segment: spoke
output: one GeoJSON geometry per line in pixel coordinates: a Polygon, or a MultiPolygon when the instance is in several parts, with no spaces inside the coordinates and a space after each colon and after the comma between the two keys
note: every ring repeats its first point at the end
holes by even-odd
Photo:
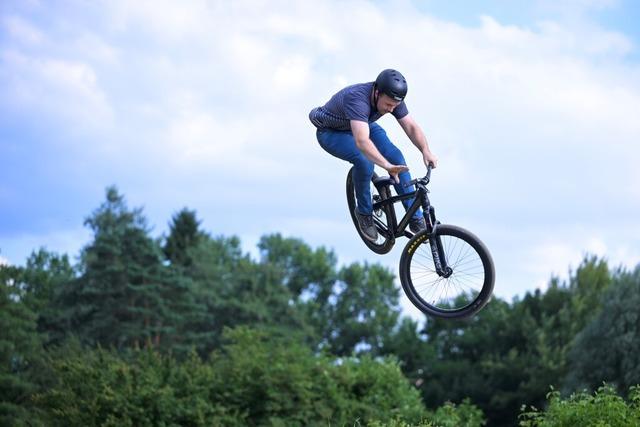
{"type": "Polygon", "coordinates": [[[445,253],[447,264],[450,264],[449,260],[452,259],[452,255],[457,247],[459,238],[453,241],[454,242],[452,246],[448,243],[452,241],[452,240],[451,236],[446,236],[445,240],[447,243],[444,242],[442,237],[441,236],[441,240],[443,247],[450,249],[445,249],[445,253]]]}
{"type": "Polygon", "coordinates": [[[429,251],[428,256],[422,253],[422,251],[418,252],[417,250],[416,253],[415,252],[414,257],[419,257],[430,262],[433,262],[433,257],[432,257],[430,252],[429,251]]]}
{"type": "Polygon", "coordinates": [[[434,272],[432,273],[428,273],[416,274],[417,275],[412,274],[412,282],[419,282],[431,280],[432,283],[440,277],[434,272]]]}
{"type": "Polygon", "coordinates": [[[459,277],[458,277],[451,279],[451,282],[454,283],[459,286],[463,287],[467,287],[469,289],[476,290],[478,286],[479,287],[481,288],[482,286],[481,282],[480,284],[473,282],[470,283],[459,277]]]}
{"type": "Polygon", "coordinates": [[[465,247],[465,252],[460,254],[454,265],[458,266],[465,263],[461,262],[471,257],[473,261],[473,259],[478,255],[474,252],[473,252],[469,254],[469,250],[472,249],[470,246],[466,248],[465,247]]]}
{"type": "Polygon", "coordinates": [[[464,269],[454,268],[453,267],[453,271],[459,273],[457,274],[472,275],[476,275],[483,274],[484,271],[482,267],[475,265],[464,269]]]}
{"type": "Polygon", "coordinates": [[[432,264],[427,265],[419,262],[416,262],[417,267],[421,267],[426,270],[433,271],[435,272],[435,266],[432,264]]]}
{"type": "Polygon", "coordinates": [[[458,264],[462,255],[462,250],[465,249],[463,245],[460,245],[460,249],[459,247],[456,260],[453,264],[454,266],[458,264]]]}
{"type": "Polygon", "coordinates": [[[463,266],[467,266],[468,264],[475,263],[479,264],[479,266],[482,266],[482,263],[478,256],[475,258],[471,258],[463,262],[456,265],[452,266],[452,268],[454,267],[458,269],[463,266]]]}
{"type": "Polygon", "coordinates": [[[453,269],[453,274],[447,278],[441,277],[436,271],[429,240],[422,242],[420,246],[413,254],[410,259],[410,278],[413,288],[427,304],[446,310],[455,310],[460,309],[469,304],[475,299],[482,289],[484,284],[484,266],[480,257],[475,248],[464,239],[449,235],[440,235],[439,237],[447,265],[453,269]]]}
{"type": "Polygon", "coordinates": [[[433,280],[415,285],[414,284],[414,288],[419,289],[431,288],[436,284],[441,281],[442,281],[442,278],[438,276],[433,280]]]}

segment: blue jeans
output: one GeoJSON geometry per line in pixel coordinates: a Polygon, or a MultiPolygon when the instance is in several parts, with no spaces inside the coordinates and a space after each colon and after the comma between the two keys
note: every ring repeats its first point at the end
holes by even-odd
{"type": "MultiPolygon", "coordinates": [[[[353,176],[357,202],[357,209],[362,214],[371,215],[373,211],[370,183],[374,170],[374,163],[367,158],[357,147],[351,131],[319,130],[317,132],[318,142],[323,149],[332,155],[353,164],[354,168],[353,176]]],[[[384,129],[376,123],[369,123],[370,139],[382,155],[391,163],[395,165],[407,165],[401,152],[389,139],[384,129]]],[[[399,174],[400,184],[394,185],[397,194],[403,194],[413,191],[413,187],[404,189],[403,184],[411,181],[410,172],[406,171],[399,174]]],[[[409,208],[414,199],[403,200],[405,210],[409,208]]],[[[418,209],[413,217],[422,218],[421,209],[418,209]]]]}

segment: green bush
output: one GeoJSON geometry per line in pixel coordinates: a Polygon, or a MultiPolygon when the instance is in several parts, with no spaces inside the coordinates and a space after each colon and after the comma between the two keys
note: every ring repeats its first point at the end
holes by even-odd
{"type": "Polygon", "coordinates": [[[209,399],[209,389],[217,374],[211,367],[203,363],[195,354],[179,365],[173,358],[148,350],[137,351],[127,360],[114,352],[101,349],[83,351],[79,349],[67,348],[56,353],[61,357],[52,359],[51,365],[57,379],[57,384],[48,390],[35,396],[34,401],[42,410],[47,425],[73,426],[140,426],[163,425],[209,425],[213,422],[221,422],[235,418],[225,412],[225,408],[209,399]]]}
{"type": "Polygon", "coordinates": [[[437,409],[432,417],[430,417],[433,421],[434,426],[441,427],[478,427],[484,425],[485,423],[482,411],[472,404],[469,399],[465,399],[462,403],[457,406],[449,402],[437,409]]]}
{"type": "Polygon", "coordinates": [[[566,399],[562,399],[558,391],[553,391],[548,394],[549,405],[545,412],[532,408],[528,412],[524,407],[521,416],[520,426],[527,427],[543,427],[552,426],[556,427],[593,426],[625,427],[632,426],[640,426],[640,386],[632,387],[629,396],[630,402],[626,402],[623,398],[617,395],[612,387],[608,385],[603,385],[593,395],[583,392],[574,394],[566,399]]]}
{"type": "Polygon", "coordinates": [[[224,334],[229,341],[221,352],[214,354],[211,362],[215,372],[225,373],[219,377],[223,382],[215,385],[217,398],[223,400],[227,408],[243,415],[243,421],[251,425],[352,425],[357,422],[366,423],[375,420],[386,422],[395,418],[410,422],[419,422],[426,413],[417,390],[411,387],[394,360],[376,360],[370,357],[339,359],[314,354],[306,347],[298,343],[245,328],[239,328],[224,334]]]}
{"type": "Polygon", "coordinates": [[[401,420],[395,419],[385,422],[375,421],[369,424],[369,427],[464,427],[482,427],[485,423],[482,411],[470,403],[466,398],[459,406],[449,402],[440,407],[433,413],[427,414],[426,418],[418,424],[411,424],[401,420]]]}
{"type": "Polygon", "coordinates": [[[322,426],[389,425],[478,426],[482,425],[482,413],[467,402],[457,406],[448,404],[431,414],[422,405],[419,393],[402,374],[395,360],[368,357],[339,359],[315,354],[303,344],[286,337],[245,328],[225,331],[225,343],[220,351],[213,353],[208,361],[203,361],[194,353],[183,362],[151,350],[139,350],[124,354],[102,349],[92,350],[84,349],[76,343],[50,353],[49,365],[55,380],[52,386],[32,398],[46,425],[83,426],[91,425],[110,426],[193,426],[216,425],[322,426]]]}

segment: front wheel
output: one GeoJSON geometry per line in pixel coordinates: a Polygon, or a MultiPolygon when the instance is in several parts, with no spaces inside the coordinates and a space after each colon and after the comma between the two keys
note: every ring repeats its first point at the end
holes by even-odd
{"type": "Polygon", "coordinates": [[[474,234],[458,226],[438,224],[434,232],[430,234],[425,230],[418,233],[409,241],[403,251],[400,261],[400,277],[403,289],[410,301],[425,314],[443,318],[464,318],[474,315],[486,305],[490,298],[493,290],[495,277],[494,265],[488,249],[474,234]],[[433,253],[443,255],[450,270],[443,274],[437,273],[433,253]]]}

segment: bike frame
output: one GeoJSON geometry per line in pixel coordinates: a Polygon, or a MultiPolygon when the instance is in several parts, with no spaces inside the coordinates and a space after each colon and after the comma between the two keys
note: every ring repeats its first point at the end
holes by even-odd
{"type": "MultiPolygon", "coordinates": [[[[384,230],[390,232],[393,237],[396,238],[404,236],[410,238],[414,235],[406,230],[411,219],[421,206],[426,223],[428,232],[432,232],[436,224],[435,209],[430,203],[427,193],[428,191],[424,185],[416,184],[418,190],[400,195],[392,196],[383,200],[373,201],[373,211],[382,210],[386,211],[389,218],[389,222],[388,227],[374,216],[377,225],[384,230]],[[414,198],[414,200],[398,224],[396,213],[394,207],[395,203],[414,198]]],[[[389,187],[392,183],[392,178],[380,181],[380,184],[375,184],[379,192],[382,187],[389,187]]]]}
{"type": "MultiPolygon", "coordinates": [[[[410,220],[418,209],[422,208],[426,226],[426,234],[435,237],[429,239],[436,272],[443,277],[449,277],[452,273],[452,269],[448,266],[440,237],[436,232],[437,227],[439,223],[436,218],[435,209],[431,204],[428,195],[429,191],[426,187],[430,179],[431,167],[429,167],[427,174],[424,178],[415,179],[405,186],[415,185],[417,190],[400,195],[392,196],[383,200],[374,200],[373,205],[375,223],[380,231],[390,233],[389,237],[393,239],[404,236],[411,238],[413,234],[406,230],[410,220]],[[415,198],[398,225],[394,207],[397,202],[415,198]],[[389,221],[388,227],[375,216],[376,209],[386,211],[389,221]]],[[[391,177],[380,179],[373,183],[381,194],[381,189],[385,187],[390,191],[390,186],[394,183],[391,177]]]]}

